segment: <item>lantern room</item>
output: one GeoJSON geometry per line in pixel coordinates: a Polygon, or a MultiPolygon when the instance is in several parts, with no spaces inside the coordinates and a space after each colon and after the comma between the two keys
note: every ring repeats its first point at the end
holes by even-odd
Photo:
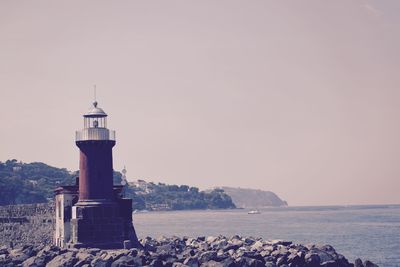
{"type": "Polygon", "coordinates": [[[104,110],[98,107],[98,103],[95,101],[92,108],[88,112],[83,115],[84,119],[84,128],[81,130],[76,132],[76,141],[78,142],[82,141],[101,140],[111,140],[115,141],[115,131],[107,130],[107,115],[104,110]]]}
{"type": "Polygon", "coordinates": [[[106,125],[106,119],[107,115],[101,108],[97,107],[98,103],[94,102],[93,104],[93,108],[89,110],[85,115],[84,113],[84,128],[107,128],[106,125]]]}

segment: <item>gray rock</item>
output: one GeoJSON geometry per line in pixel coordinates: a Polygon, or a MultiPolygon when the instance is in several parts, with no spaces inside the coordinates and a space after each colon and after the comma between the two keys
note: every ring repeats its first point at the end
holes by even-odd
{"type": "Polygon", "coordinates": [[[200,256],[199,261],[202,263],[208,262],[212,260],[215,260],[217,257],[217,253],[214,251],[207,251],[203,253],[200,256]]]}
{"type": "Polygon", "coordinates": [[[190,258],[186,258],[183,263],[184,264],[191,267],[198,267],[199,265],[199,260],[197,258],[193,257],[188,257],[190,258]]]}
{"type": "Polygon", "coordinates": [[[224,266],[220,263],[212,260],[211,261],[205,262],[201,264],[201,267],[222,267],[224,266]]]}
{"type": "Polygon", "coordinates": [[[225,267],[236,267],[235,261],[230,257],[227,258],[220,263],[225,267]]]}
{"type": "Polygon", "coordinates": [[[159,253],[163,252],[165,253],[169,253],[172,249],[172,245],[170,244],[164,244],[166,245],[161,245],[156,247],[156,252],[159,253]]]}
{"type": "Polygon", "coordinates": [[[208,251],[210,246],[208,243],[202,243],[198,244],[198,246],[199,250],[204,251],[208,251]]]}
{"type": "Polygon", "coordinates": [[[256,259],[252,259],[251,264],[250,266],[253,267],[264,267],[265,265],[263,261],[256,259]]]}
{"type": "Polygon", "coordinates": [[[377,267],[379,266],[375,264],[368,260],[367,260],[364,262],[364,266],[367,267],[377,267]]]}
{"type": "Polygon", "coordinates": [[[0,248],[0,255],[3,254],[9,254],[9,252],[7,246],[3,246],[1,247],[0,248]]]}
{"type": "Polygon", "coordinates": [[[112,263],[112,259],[111,258],[105,259],[99,258],[95,258],[91,263],[90,265],[94,267],[110,267],[112,263]]]}
{"type": "Polygon", "coordinates": [[[286,264],[286,257],[284,256],[280,257],[279,257],[276,262],[277,267],[278,266],[281,266],[285,264],[286,264]]]}
{"type": "Polygon", "coordinates": [[[263,250],[259,252],[261,253],[260,254],[263,258],[270,255],[271,252],[267,250],[263,250]]]}
{"type": "Polygon", "coordinates": [[[255,242],[254,238],[250,238],[252,237],[248,238],[244,238],[244,240],[243,240],[245,244],[250,246],[251,245],[255,243],[256,241],[255,242]]]}
{"type": "Polygon", "coordinates": [[[217,239],[218,238],[213,236],[209,236],[206,238],[206,242],[210,244],[215,242],[217,239]]]}
{"type": "Polygon", "coordinates": [[[78,263],[77,261],[73,267],[81,267],[89,263],[85,262],[85,260],[78,260],[78,263]]]}
{"type": "Polygon", "coordinates": [[[178,260],[176,256],[174,255],[170,255],[166,260],[165,258],[164,265],[165,266],[172,266],[174,262],[177,262],[178,260]]]}
{"type": "Polygon", "coordinates": [[[46,264],[45,257],[40,257],[34,256],[29,258],[22,263],[22,267],[44,267],[46,264]]]}
{"type": "Polygon", "coordinates": [[[103,250],[100,249],[98,248],[91,248],[86,250],[87,252],[88,253],[89,253],[95,256],[96,255],[103,250]]]}
{"type": "Polygon", "coordinates": [[[155,260],[151,261],[150,266],[153,267],[163,267],[163,263],[162,260],[158,259],[153,259],[155,260]]]}
{"type": "Polygon", "coordinates": [[[359,258],[358,258],[355,260],[354,267],[364,267],[364,266],[361,259],[359,258]]]}
{"type": "Polygon", "coordinates": [[[340,267],[353,267],[353,264],[350,264],[348,260],[342,255],[341,254],[337,254],[337,258],[336,261],[340,267]]]}
{"type": "Polygon", "coordinates": [[[217,242],[216,242],[218,250],[219,249],[221,249],[228,245],[228,242],[224,239],[222,240],[221,240],[217,242]]]}
{"type": "Polygon", "coordinates": [[[314,253],[307,253],[305,256],[305,261],[307,265],[307,266],[312,267],[316,266],[317,267],[320,265],[320,256],[319,258],[318,254],[314,253]]]}
{"type": "Polygon", "coordinates": [[[324,245],[320,246],[315,246],[315,248],[316,248],[323,251],[331,253],[331,254],[336,252],[334,248],[330,245],[324,245]]]}
{"type": "Polygon", "coordinates": [[[129,240],[125,240],[124,239],[123,244],[124,249],[131,249],[132,247],[132,242],[129,240]]]}
{"type": "Polygon", "coordinates": [[[251,245],[251,250],[259,251],[263,248],[264,244],[260,241],[257,241],[251,245]]]}
{"type": "Polygon", "coordinates": [[[276,267],[276,264],[275,263],[271,261],[267,261],[265,264],[265,267],[276,267]]]}
{"type": "Polygon", "coordinates": [[[78,261],[75,257],[75,252],[67,252],[63,254],[57,256],[49,262],[47,263],[46,267],[72,267],[78,261]]]}
{"type": "Polygon", "coordinates": [[[330,261],[326,261],[320,264],[322,265],[319,266],[324,267],[339,267],[338,263],[336,261],[332,260],[330,261]]]}
{"type": "Polygon", "coordinates": [[[241,245],[235,244],[230,244],[228,243],[223,249],[225,252],[231,250],[237,250],[240,246],[241,245]]]}
{"type": "Polygon", "coordinates": [[[287,264],[288,262],[289,266],[294,266],[301,265],[305,262],[304,261],[299,255],[295,254],[290,254],[287,258],[287,264]]]}
{"type": "Polygon", "coordinates": [[[315,253],[318,254],[321,263],[325,262],[329,262],[330,261],[335,260],[333,256],[330,254],[324,251],[320,250],[313,249],[312,248],[311,253],[315,253]]]}
{"type": "MultiPolygon", "coordinates": [[[[114,261],[111,265],[111,267],[122,267],[131,266],[135,266],[135,258],[131,256],[127,256],[126,255],[122,256],[118,259],[114,261]]],[[[143,263],[140,264],[143,265],[143,263]]]]}
{"type": "Polygon", "coordinates": [[[33,255],[27,254],[25,254],[25,252],[23,248],[18,248],[20,249],[14,249],[10,251],[9,256],[11,257],[12,261],[15,265],[19,264],[23,262],[32,256],[33,255]]]}
{"type": "Polygon", "coordinates": [[[135,248],[131,249],[130,248],[128,255],[134,257],[136,257],[138,254],[138,250],[135,248]]]}
{"type": "Polygon", "coordinates": [[[23,253],[28,256],[31,257],[37,254],[38,251],[31,245],[27,245],[29,246],[24,246],[22,250],[23,253]]]}
{"type": "Polygon", "coordinates": [[[83,252],[78,252],[76,255],[76,259],[77,257],[78,261],[81,261],[85,263],[90,263],[94,258],[94,256],[92,254],[88,253],[85,251],[83,252]]]}

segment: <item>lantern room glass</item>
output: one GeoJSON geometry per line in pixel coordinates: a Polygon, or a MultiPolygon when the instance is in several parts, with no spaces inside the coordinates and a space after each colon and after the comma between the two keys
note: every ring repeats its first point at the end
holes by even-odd
{"type": "Polygon", "coordinates": [[[106,121],[106,117],[85,117],[84,120],[84,128],[107,128],[106,121]]]}

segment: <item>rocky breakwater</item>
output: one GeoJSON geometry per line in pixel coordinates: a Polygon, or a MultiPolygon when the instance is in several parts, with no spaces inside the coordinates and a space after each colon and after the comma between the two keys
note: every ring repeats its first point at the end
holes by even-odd
{"type": "Polygon", "coordinates": [[[342,255],[337,253],[332,246],[301,245],[279,240],[267,241],[257,238],[234,236],[230,238],[220,236],[216,237],[180,238],[176,237],[155,239],[148,237],[141,240],[142,249],[101,250],[96,248],[82,249],[63,249],[53,246],[36,247],[27,245],[18,249],[0,248],[0,266],[12,266],[35,267],[45,266],[52,267],[60,266],[83,267],[93,266],[98,267],[153,266],[188,266],[192,267],[199,266],[252,266],[256,267],[261,266],[273,267],[277,266],[288,267],[348,267],[352,266],[359,267],[373,267],[378,266],[369,261],[362,262],[359,258],[355,263],[351,263],[342,255]]]}

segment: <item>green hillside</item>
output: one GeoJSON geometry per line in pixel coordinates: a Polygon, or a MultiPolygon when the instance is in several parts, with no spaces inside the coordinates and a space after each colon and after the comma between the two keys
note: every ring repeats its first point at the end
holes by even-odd
{"type": "Polygon", "coordinates": [[[49,166],[43,163],[37,162],[26,164],[13,159],[5,162],[0,162],[0,205],[25,204],[47,202],[47,198],[53,198],[53,190],[60,184],[72,184],[74,180],[73,176],[65,169],[61,169],[49,166]]]}
{"type": "MultiPolygon", "coordinates": [[[[64,168],[56,168],[40,162],[26,163],[19,162],[14,159],[4,162],[0,162],[0,205],[28,204],[46,202],[54,198],[53,190],[60,185],[71,185],[75,183],[75,177],[79,175],[78,172],[70,172],[64,168]]],[[[202,209],[235,208],[231,198],[220,189],[214,190],[210,192],[204,192],[195,187],[161,184],[147,183],[146,191],[132,184],[126,186],[125,190],[125,196],[133,199],[133,209],[166,210],[202,209]]],[[[114,185],[120,184],[122,176],[120,172],[114,172],[114,185]]]]}

